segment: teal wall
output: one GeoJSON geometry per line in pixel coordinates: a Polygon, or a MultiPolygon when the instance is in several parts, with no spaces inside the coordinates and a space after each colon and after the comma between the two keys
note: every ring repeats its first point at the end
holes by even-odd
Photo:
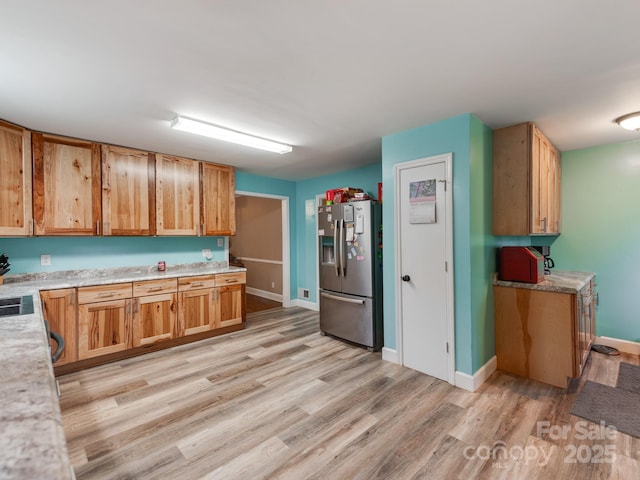
{"type": "Polygon", "coordinates": [[[373,198],[377,198],[378,183],[382,181],[380,162],[368,166],[296,182],[296,194],[298,206],[296,220],[297,228],[296,233],[298,241],[298,288],[308,288],[310,292],[309,302],[317,302],[317,269],[316,258],[317,242],[316,219],[316,195],[320,194],[324,195],[325,191],[329,189],[344,187],[360,188],[370,194],[373,198]]]}
{"type": "Polygon", "coordinates": [[[600,300],[596,321],[596,335],[640,342],[640,296],[637,289],[640,279],[640,216],[637,211],[640,206],[640,141],[562,152],[562,233],[553,244],[551,254],[557,269],[564,270],[590,271],[596,273],[600,300]]]}
{"type": "Polygon", "coordinates": [[[212,261],[225,261],[225,246],[217,247],[217,240],[224,237],[29,237],[27,238],[0,238],[0,252],[6,253],[10,257],[11,269],[10,274],[96,268],[110,268],[114,267],[156,265],[158,261],[164,260],[169,266],[173,264],[203,262],[202,249],[211,248],[213,256],[212,261]],[[40,266],[40,254],[51,254],[51,266],[40,266]]]}
{"type": "Polygon", "coordinates": [[[296,229],[297,212],[300,208],[297,201],[296,192],[296,182],[255,175],[236,170],[235,181],[235,185],[236,191],[275,195],[287,197],[289,202],[290,256],[290,299],[297,299],[298,274],[298,245],[296,229]]]}
{"type": "Polygon", "coordinates": [[[493,319],[492,302],[486,299],[493,271],[493,261],[490,254],[493,239],[490,235],[490,210],[481,213],[481,218],[471,223],[471,206],[473,202],[475,214],[491,202],[491,195],[489,174],[491,167],[491,132],[469,113],[428,125],[383,137],[382,142],[382,172],[384,188],[383,216],[384,310],[385,347],[396,348],[396,280],[395,275],[394,188],[393,167],[396,163],[453,152],[453,208],[456,370],[472,375],[475,370],[493,356],[493,319]],[[470,177],[473,172],[473,184],[470,177]]]}
{"type": "Polygon", "coordinates": [[[493,131],[472,115],[470,121],[470,212],[471,304],[472,372],[478,371],[495,353],[494,314],[493,293],[492,286],[496,260],[496,238],[492,235],[493,185],[493,142],[493,131]]]}

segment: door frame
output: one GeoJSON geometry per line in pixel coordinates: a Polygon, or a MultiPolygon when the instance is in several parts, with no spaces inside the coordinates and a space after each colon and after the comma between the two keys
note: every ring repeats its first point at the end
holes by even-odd
{"type": "MultiPolygon", "coordinates": [[[[445,200],[450,207],[446,209],[445,218],[446,223],[445,234],[445,260],[449,274],[446,282],[447,294],[446,310],[447,334],[447,340],[449,348],[447,375],[447,382],[455,386],[455,301],[454,278],[453,243],[453,153],[449,153],[398,163],[393,166],[394,194],[394,231],[395,248],[394,285],[399,285],[398,280],[402,276],[401,267],[401,227],[400,210],[401,194],[400,175],[403,170],[445,162],[446,179],[445,200]]],[[[402,301],[400,288],[395,288],[395,295],[396,337],[398,358],[404,366],[403,345],[403,330],[402,301]]]]}
{"type": "MultiPolygon", "coordinates": [[[[282,306],[286,308],[291,307],[290,276],[290,239],[289,216],[289,197],[285,196],[252,192],[236,190],[235,195],[242,196],[248,196],[266,198],[281,200],[282,256],[282,306]]],[[[228,251],[227,256],[228,259],[228,251]]]]}

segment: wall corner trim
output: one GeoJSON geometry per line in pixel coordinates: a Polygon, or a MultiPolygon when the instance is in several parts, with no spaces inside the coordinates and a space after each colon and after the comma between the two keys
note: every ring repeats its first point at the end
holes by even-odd
{"type": "Polygon", "coordinates": [[[401,364],[397,350],[386,347],[382,347],[382,360],[397,364],[401,364]]]}
{"type": "Polygon", "coordinates": [[[497,369],[497,360],[496,356],[491,357],[485,364],[472,375],[467,374],[459,371],[455,371],[455,386],[473,392],[477,390],[497,369]]]}

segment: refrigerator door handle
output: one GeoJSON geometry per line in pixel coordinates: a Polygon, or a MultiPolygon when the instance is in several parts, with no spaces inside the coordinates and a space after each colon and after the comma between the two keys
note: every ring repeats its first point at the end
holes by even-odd
{"type": "Polygon", "coordinates": [[[338,251],[339,247],[338,239],[339,229],[339,220],[335,220],[334,225],[334,262],[335,266],[336,276],[340,277],[340,266],[339,262],[340,258],[338,251]]]}
{"type": "Polygon", "coordinates": [[[342,273],[342,277],[346,276],[346,264],[344,256],[345,250],[345,244],[346,240],[345,236],[345,224],[344,219],[341,220],[340,235],[340,254],[341,260],[340,258],[342,273]]]}
{"type": "Polygon", "coordinates": [[[342,301],[343,302],[357,304],[361,304],[361,305],[365,303],[365,301],[361,299],[355,299],[336,296],[325,293],[321,293],[322,297],[334,300],[342,301]]]}

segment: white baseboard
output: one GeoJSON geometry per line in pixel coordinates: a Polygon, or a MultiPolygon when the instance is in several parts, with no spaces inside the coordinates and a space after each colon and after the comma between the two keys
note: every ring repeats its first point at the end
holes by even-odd
{"type": "Polygon", "coordinates": [[[400,364],[400,361],[399,356],[397,350],[386,347],[382,347],[382,360],[397,364],[400,364]]]}
{"type": "Polygon", "coordinates": [[[291,306],[296,306],[304,308],[315,311],[319,311],[319,306],[317,303],[308,301],[306,300],[299,299],[295,299],[291,301],[291,306]]]}
{"type": "Polygon", "coordinates": [[[497,368],[497,358],[494,356],[472,375],[467,374],[459,371],[455,371],[455,386],[469,391],[473,392],[482,385],[497,368]]]}
{"type": "Polygon", "coordinates": [[[265,298],[269,299],[274,301],[283,302],[283,297],[282,295],[258,289],[251,287],[245,287],[246,293],[265,298]]]}
{"type": "Polygon", "coordinates": [[[621,352],[638,355],[640,355],[640,343],[637,342],[618,339],[607,337],[595,337],[594,343],[613,347],[617,349],[621,352]]]}

